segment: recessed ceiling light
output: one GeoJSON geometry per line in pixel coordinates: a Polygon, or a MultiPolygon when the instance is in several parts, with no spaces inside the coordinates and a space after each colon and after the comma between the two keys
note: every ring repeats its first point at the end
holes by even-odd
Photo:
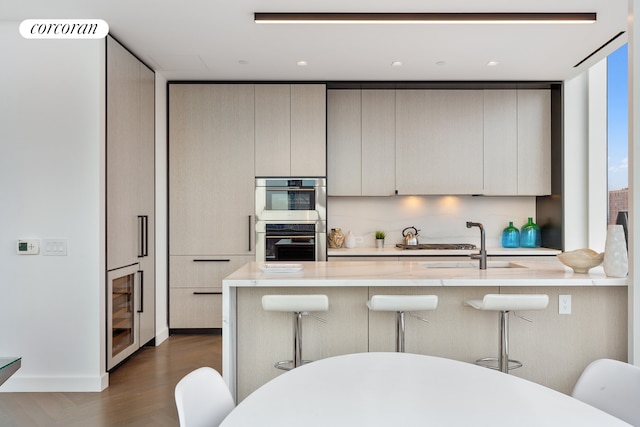
{"type": "Polygon", "coordinates": [[[297,66],[299,66],[303,67],[308,65],[308,62],[303,60],[297,61],[297,66]]]}
{"type": "Polygon", "coordinates": [[[393,61],[391,64],[392,67],[400,67],[404,64],[400,61],[393,61]]]}
{"type": "Polygon", "coordinates": [[[447,64],[446,63],[445,61],[437,61],[435,64],[435,65],[439,66],[443,66],[447,64]]]}
{"type": "Polygon", "coordinates": [[[500,63],[497,61],[489,61],[486,65],[490,67],[496,66],[500,63]]]}
{"type": "Polygon", "coordinates": [[[237,62],[240,64],[245,65],[249,63],[249,61],[244,59],[242,59],[237,62]]]}
{"type": "Polygon", "coordinates": [[[592,23],[596,22],[597,14],[593,12],[585,13],[286,13],[263,13],[255,12],[254,17],[254,22],[259,23],[283,24],[290,23],[309,23],[374,24],[378,23],[409,24],[415,23],[422,24],[527,24],[571,24],[592,23]]]}

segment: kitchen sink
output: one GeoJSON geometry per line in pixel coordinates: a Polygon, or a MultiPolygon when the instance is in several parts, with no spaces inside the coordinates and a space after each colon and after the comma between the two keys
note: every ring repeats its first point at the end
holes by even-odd
{"type": "MultiPolygon", "coordinates": [[[[479,269],[479,261],[475,260],[468,261],[441,261],[425,262],[421,262],[421,265],[427,268],[472,268],[479,269]]],[[[527,268],[520,264],[515,263],[507,261],[487,261],[487,268],[527,268]]]]}

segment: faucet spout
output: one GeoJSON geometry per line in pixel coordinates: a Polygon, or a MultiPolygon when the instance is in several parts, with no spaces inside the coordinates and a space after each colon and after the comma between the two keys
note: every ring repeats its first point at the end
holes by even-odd
{"type": "Polygon", "coordinates": [[[473,259],[479,259],[479,269],[486,270],[487,266],[487,257],[485,241],[485,232],[484,228],[482,224],[478,222],[474,222],[466,221],[466,228],[479,227],[481,234],[481,246],[480,250],[478,254],[474,254],[470,256],[473,259]]]}

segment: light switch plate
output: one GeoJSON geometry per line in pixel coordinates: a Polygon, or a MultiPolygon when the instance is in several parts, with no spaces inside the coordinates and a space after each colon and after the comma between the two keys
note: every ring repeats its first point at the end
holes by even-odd
{"type": "Polygon", "coordinates": [[[22,255],[35,255],[39,254],[40,244],[40,239],[18,239],[16,249],[17,254],[22,255]]]}
{"type": "Polygon", "coordinates": [[[67,239],[43,239],[43,256],[67,256],[67,239]]]}

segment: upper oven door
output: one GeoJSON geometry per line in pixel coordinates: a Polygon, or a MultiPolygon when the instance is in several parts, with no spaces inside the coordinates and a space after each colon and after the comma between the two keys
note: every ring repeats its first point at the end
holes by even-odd
{"type": "Polygon", "coordinates": [[[317,221],[326,219],[326,180],[322,178],[257,178],[256,183],[256,220],[263,221],[281,220],[286,221],[317,221]]]}

